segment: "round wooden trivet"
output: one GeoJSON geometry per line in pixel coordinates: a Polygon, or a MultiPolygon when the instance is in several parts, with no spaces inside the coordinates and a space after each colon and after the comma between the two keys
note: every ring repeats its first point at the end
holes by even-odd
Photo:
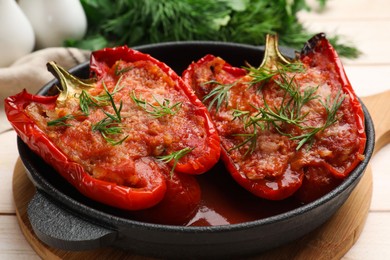
{"type": "MultiPolygon", "coordinates": [[[[369,210],[372,194],[372,174],[369,164],[367,169],[360,182],[346,202],[336,213],[332,218],[319,228],[300,239],[289,244],[262,254],[252,259],[339,259],[351,248],[358,238],[364,226],[369,210]]],[[[45,259],[150,259],[146,257],[135,255],[130,252],[112,248],[104,248],[96,250],[78,252],[64,251],[49,247],[40,241],[35,235],[29,222],[26,210],[28,204],[35,192],[35,188],[26,175],[24,168],[20,159],[18,159],[14,169],[13,182],[13,191],[17,217],[21,230],[29,243],[39,256],[45,259]]]]}

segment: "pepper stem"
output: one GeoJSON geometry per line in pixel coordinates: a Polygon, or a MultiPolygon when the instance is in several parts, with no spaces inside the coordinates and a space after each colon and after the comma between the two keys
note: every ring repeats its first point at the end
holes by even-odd
{"type": "Polygon", "coordinates": [[[94,80],[88,79],[90,80],[83,80],[76,77],[72,75],[62,67],[58,65],[53,61],[47,63],[47,68],[54,76],[58,80],[59,84],[59,88],[60,93],[57,99],[57,104],[61,105],[65,103],[68,98],[69,97],[79,93],[84,89],[88,89],[94,87],[94,80]]]}
{"type": "Polygon", "coordinates": [[[280,64],[289,64],[293,61],[283,56],[280,51],[278,45],[278,37],[277,35],[267,34],[266,36],[265,51],[263,60],[259,68],[265,68],[263,69],[273,70],[277,69],[277,65],[280,64]]]}

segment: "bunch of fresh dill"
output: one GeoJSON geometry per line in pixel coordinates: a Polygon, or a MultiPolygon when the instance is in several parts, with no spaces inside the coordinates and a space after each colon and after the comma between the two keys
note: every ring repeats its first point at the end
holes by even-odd
{"type": "MultiPolygon", "coordinates": [[[[307,31],[298,19],[297,13],[302,10],[311,11],[305,0],[141,0],[81,0],[88,20],[88,29],[86,37],[80,41],[68,40],[65,45],[94,50],[117,45],[135,46],[152,43],[173,41],[203,40],[236,42],[257,45],[264,45],[265,35],[269,33],[279,33],[280,44],[294,48],[300,49],[303,45],[313,34],[307,31]]],[[[340,56],[352,58],[359,56],[359,52],[355,47],[340,43],[339,36],[335,36],[330,39],[340,56]]],[[[325,7],[327,0],[317,0],[321,7],[325,7]]]]}

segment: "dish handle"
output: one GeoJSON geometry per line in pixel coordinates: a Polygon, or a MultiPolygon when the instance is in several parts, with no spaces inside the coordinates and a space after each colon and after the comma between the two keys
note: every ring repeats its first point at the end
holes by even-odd
{"type": "Polygon", "coordinates": [[[118,235],[117,231],[100,226],[87,221],[59,206],[51,200],[41,191],[38,188],[27,208],[28,217],[34,232],[41,241],[54,248],[63,250],[76,251],[90,250],[98,248],[110,246],[116,240],[118,235]]]}

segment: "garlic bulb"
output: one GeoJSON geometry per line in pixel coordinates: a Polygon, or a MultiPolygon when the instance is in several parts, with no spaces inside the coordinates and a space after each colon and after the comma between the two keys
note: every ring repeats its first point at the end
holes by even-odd
{"type": "Polygon", "coordinates": [[[34,49],[35,39],[34,32],[32,27],[30,23],[22,11],[17,4],[15,0],[1,0],[0,3],[0,67],[6,67],[12,64],[16,60],[21,57],[29,53],[34,49]]]}
{"type": "Polygon", "coordinates": [[[63,45],[64,40],[69,39],[80,39],[86,34],[87,24],[86,16],[79,0],[19,0],[19,4],[22,9],[30,21],[34,29],[36,38],[36,48],[40,49],[48,47],[58,47],[63,45]]]}

